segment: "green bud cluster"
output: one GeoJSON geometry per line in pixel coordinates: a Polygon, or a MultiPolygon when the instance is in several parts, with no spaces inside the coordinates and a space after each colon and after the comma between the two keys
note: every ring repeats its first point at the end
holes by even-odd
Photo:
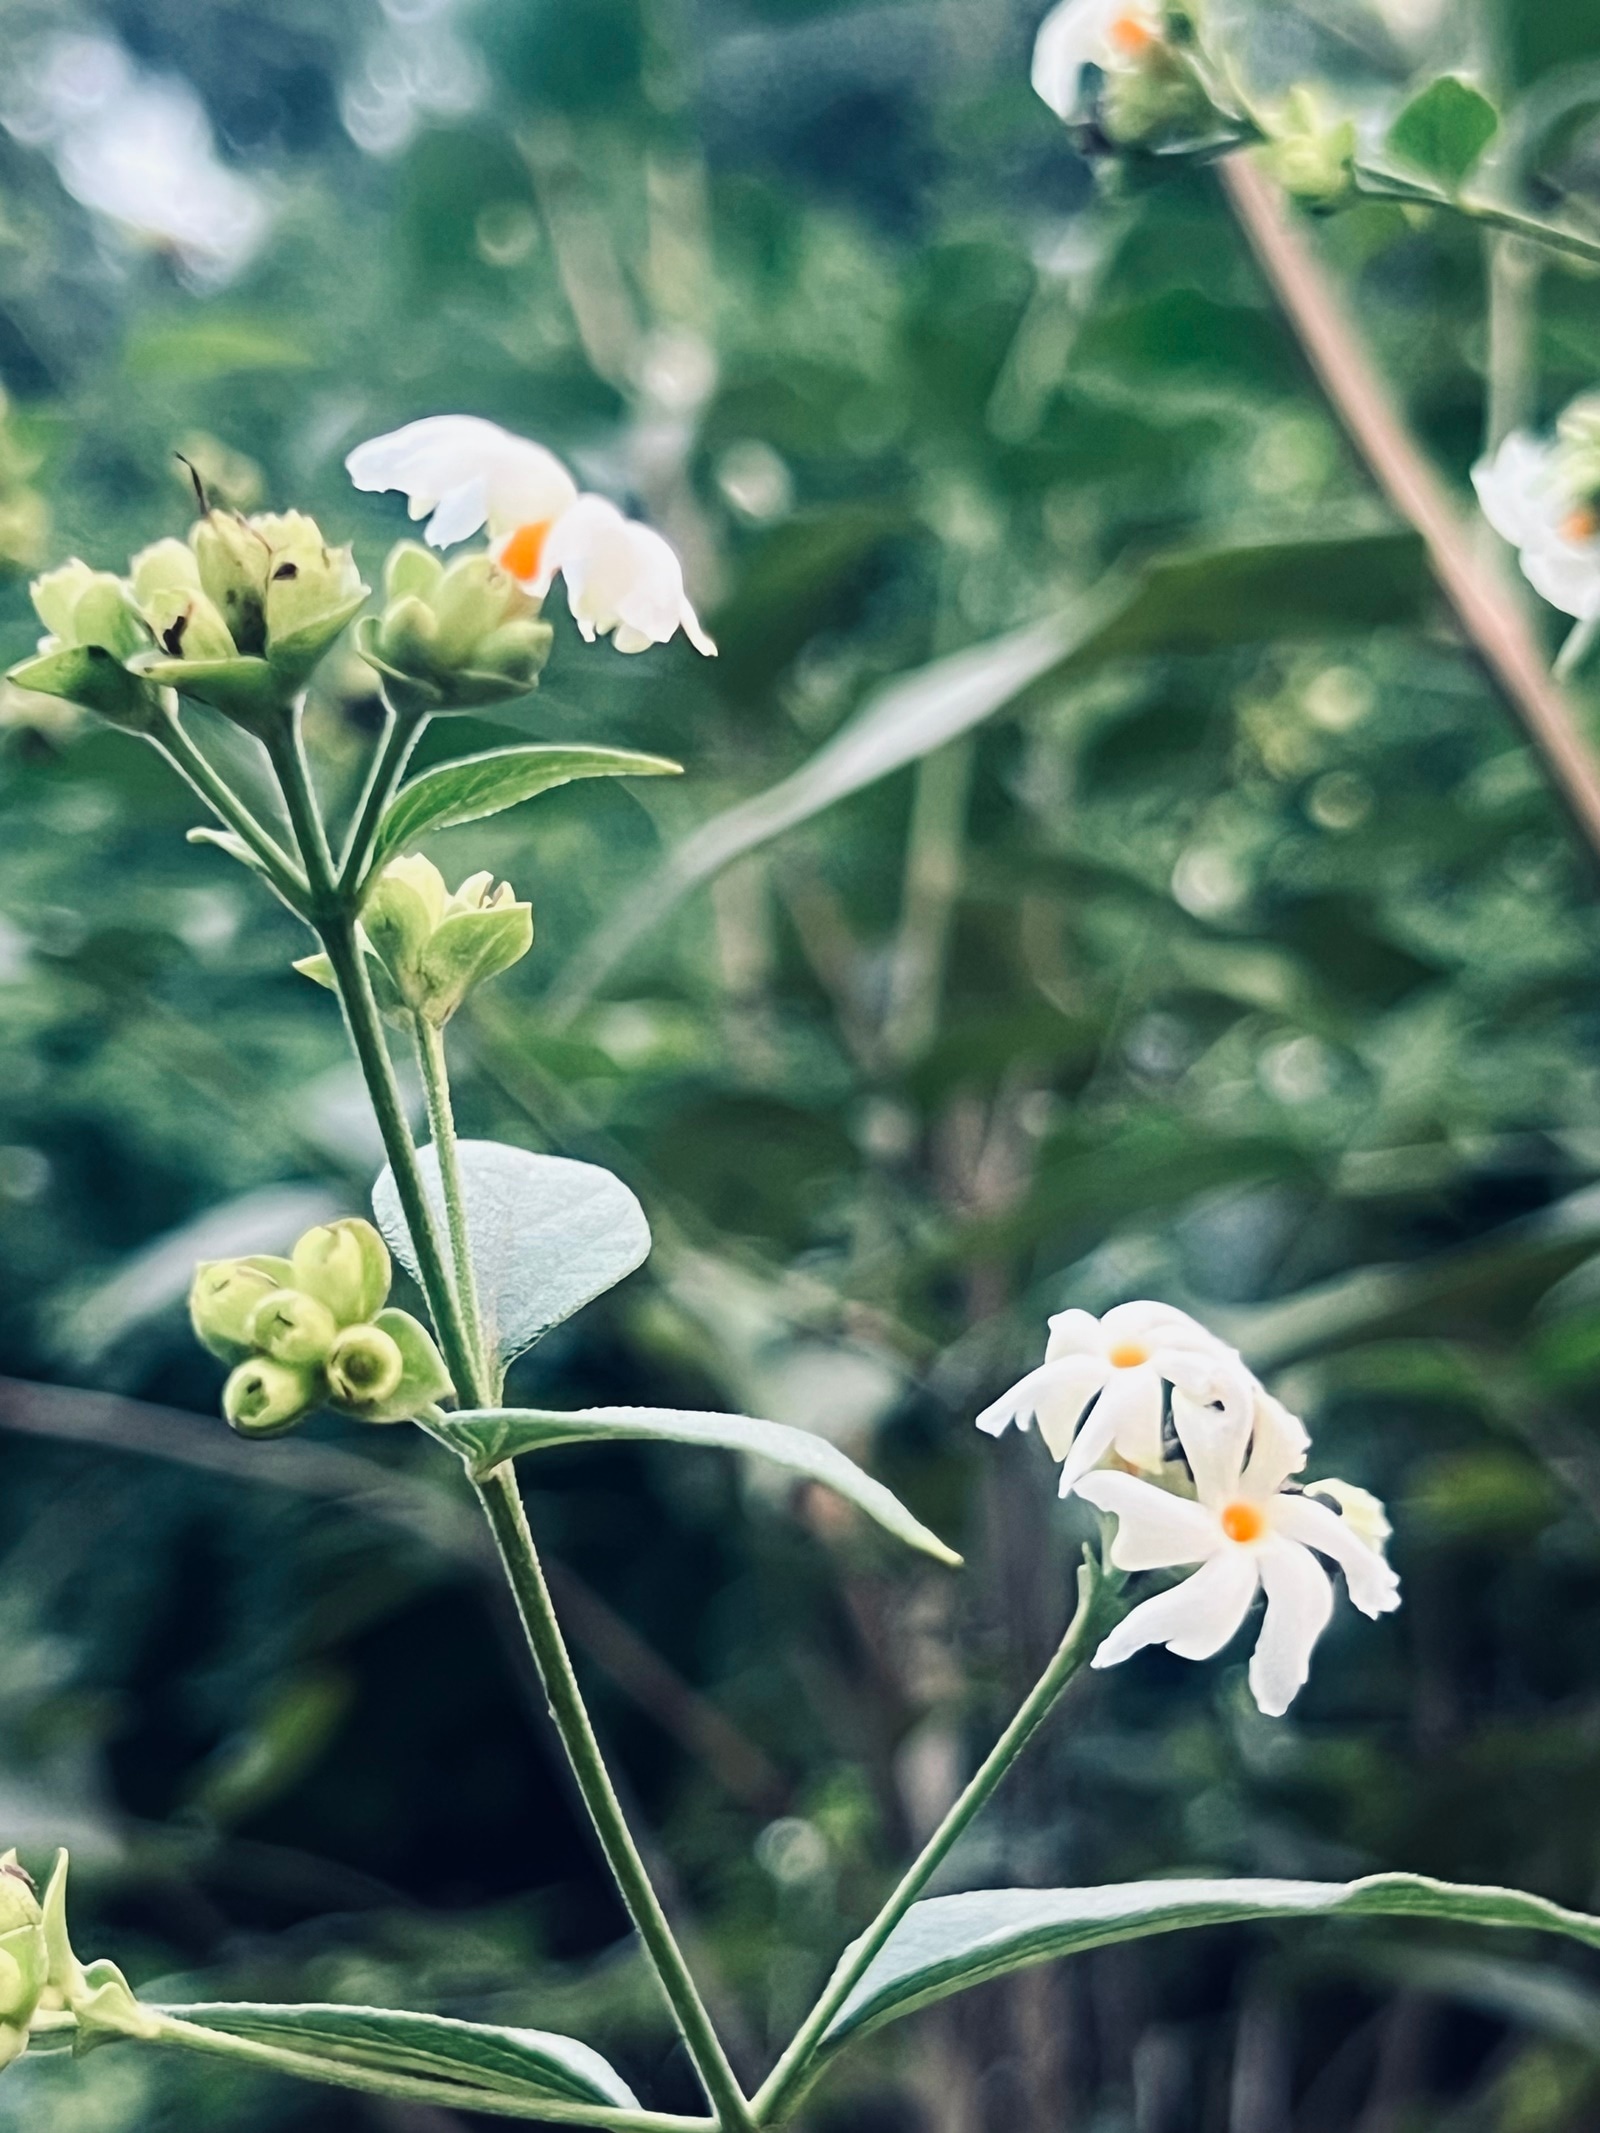
{"type": "Polygon", "coordinates": [[[32,1880],[20,1866],[14,1849],[0,1856],[0,2066],[8,2065],[27,2048],[29,2026],[49,1983],[50,1961],[42,1908],[32,1880]]]}
{"type": "Polygon", "coordinates": [[[1295,87],[1270,121],[1270,138],[1257,154],[1264,167],[1289,194],[1314,212],[1331,212],[1348,201],[1355,188],[1353,164],[1357,146],[1357,130],[1352,118],[1334,119],[1309,84],[1295,87]]]}
{"type": "Polygon", "coordinates": [[[367,592],[348,548],[329,548],[314,520],[301,513],[242,515],[213,509],[192,528],[187,540],[164,538],[133,556],[126,579],[73,560],[35,580],[30,593],[47,632],[37,657],[12,669],[12,679],[25,687],[78,702],[116,723],[146,730],[159,714],[161,689],[172,686],[258,731],[303,687],[315,666],[364,601],[367,592]]]}
{"type": "MultiPolygon", "coordinates": [[[[476,987],[505,970],[530,951],[534,935],[531,905],[517,900],[509,883],[496,886],[487,870],[470,877],[451,893],[434,863],[417,854],[393,861],[377,875],[362,905],[362,933],[379,1008],[392,1017],[416,1015],[442,1028],[476,987]]],[[[300,959],[294,968],[332,990],[333,974],[326,955],[300,959]]]]}
{"type": "Polygon", "coordinates": [[[552,632],[535,600],[483,550],[446,562],[419,543],[401,542],[392,550],[385,567],[385,605],[381,614],[364,622],[356,640],[363,657],[388,679],[400,696],[422,710],[445,711],[476,707],[525,694],[535,687],[548,655],[552,632]]]}
{"type": "Polygon", "coordinates": [[[202,1263],[196,1270],[188,1301],[195,1334],[212,1353],[234,1366],[223,1391],[223,1415],[238,1433],[256,1438],[282,1434],[322,1404],[372,1423],[407,1420],[454,1392],[448,1373],[428,1331],[409,1312],[385,1306],[392,1278],[390,1255],[377,1229],[361,1218],[345,1218],[307,1231],[288,1257],[256,1256],[202,1263]]]}

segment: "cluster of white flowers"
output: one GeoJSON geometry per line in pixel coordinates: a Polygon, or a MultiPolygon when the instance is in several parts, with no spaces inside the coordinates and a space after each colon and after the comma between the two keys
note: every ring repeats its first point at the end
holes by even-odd
{"type": "Polygon", "coordinates": [[[1518,551],[1520,567],[1539,595],[1553,606],[1585,623],[1600,619],[1600,396],[1588,395],[1573,402],[1559,420],[1554,435],[1543,439],[1523,430],[1510,434],[1494,454],[1475,465],[1472,476],[1479,502],[1491,526],[1518,551]]]}
{"type": "Polygon", "coordinates": [[[495,561],[528,592],[542,600],[558,574],[564,578],[570,610],[586,640],[610,634],[617,650],[634,653],[670,639],[680,627],[702,654],[716,653],[685,593],[681,562],[665,539],[597,495],[581,493],[568,469],[546,448],[476,416],[442,415],[422,419],[355,447],[345,464],[358,489],[404,492],[413,519],[429,518],[425,537],[434,547],[449,547],[487,529],[495,561]]]}
{"type": "Polygon", "coordinates": [[[1116,1306],[1099,1319],[1080,1309],[1052,1317],[1045,1361],[978,1417],[978,1427],[992,1435],[1037,1421],[1046,1447],[1062,1463],[1061,1494],[1077,1494],[1118,1520],[1110,1561],[1125,1572],[1191,1568],[1185,1580],[1134,1607],[1096,1651],[1094,1666],[1110,1666],[1155,1643],[1197,1661],[1216,1655],[1240,1629],[1260,1588],[1267,1594],[1265,1618],[1250,1666],[1250,1687],[1262,1712],[1281,1716],[1307,1679],[1313,1647],[1332,1615],[1333,1587],[1319,1555],[1339,1565],[1356,1608],[1373,1618],[1399,1606],[1399,1581],[1383,1554],[1390,1527],[1377,1498],[1347,1482],[1300,1480],[1310,1449],[1306,1427],[1262,1387],[1237,1353],[1180,1310],[1146,1300],[1116,1306]]]}

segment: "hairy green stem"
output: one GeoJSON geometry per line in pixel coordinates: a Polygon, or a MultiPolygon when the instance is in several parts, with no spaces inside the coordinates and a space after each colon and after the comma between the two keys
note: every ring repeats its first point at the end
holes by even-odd
{"type": "Polygon", "coordinates": [[[180,2012],[153,2009],[153,2030],[145,2041],[180,2046],[357,2091],[543,2123],[597,2129],[599,2133],[715,2133],[715,2121],[509,2094],[477,2086],[366,2068],[227,2033],[184,2020],[180,2012]]]}
{"type": "Polygon", "coordinates": [[[616,1883],[649,1955],[723,2133],[749,2133],[755,2122],[668,1922],[629,1829],[599,1748],[557,1619],[523,1507],[512,1466],[503,1464],[475,1483],[521,1617],[554,1720],[616,1883]]]}
{"type": "Polygon", "coordinates": [[[454,1268],[456,1294],[465,1333],[479,1362],[479,1384],[487,1388],[490,1401],[499,1398],[498,1374],[487,1351],[471,1251],[466,1206],[442,1029],[419,1013],[413,1017],[415,1041],[425,1089],[433,1145],[438,1163],[454,1268]]]}
{"type": "Polygon", "coordinates": [[[382,819],[429,714],[425,711],[395,707],[385,696],[387,718],[382,741],[374,753],[368,776],[346,840],[340,864],[339,884],[345,895],[356,896],[363,885],[362,879],[382,819]]]}
{"type": "Polygon", "coordinates": [[[1078,1604],[1061,1643],[1042,1676],[973,1777],[862,1936],[850,1946],[817,2003],[754,2099],[755,2117],[762,2126],[781,2120],[807,2083],[818,2047],[835,2016],[914,1902],[989,1798],[1085,1661],[1113,1612],[1114,1582],[1087,1553],[1078,1577],[1078,1604]]]}
{"type": "Polygon", "coordinates": [[[159,731],[149,734],[150,741],[205,803],[252,851],[277,894],[298,911],[302,908],[308,891],[307,879],[285,851],[230,788],[181,725],[177,712],[169,709],[159,731]]]}

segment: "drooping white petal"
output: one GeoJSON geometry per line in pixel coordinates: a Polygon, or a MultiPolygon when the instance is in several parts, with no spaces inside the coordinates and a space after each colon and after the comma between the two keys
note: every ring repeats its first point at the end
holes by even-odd
{"type": "Polygon", "coordinates": [[[1555,537],[1536,538],[1520,549],[1519,566],[1536,592],[1553,607],[1579,620],[1592,620],[1600,611],[1600,549],[1593,543],[1570,543],[1555,537]]]}
{"type": "Polygon", "coordinates": [[[1329,1579],[1309,1550],[1281,1537],[1265,1542],[1254,1554],[1268,1598],[1262,1630],[1249,1669],[1249,1684],[1259,1708],[1268,1716],[1282,1716],[1308,1677],[1312,1649],[1331,1617],[1334,1597],[1329,1579]]]}
{"type": "Polygon", "coordinates": [[[1257,1501],[1274,1496],[1288,1478],[1304,1469],[1311,1441],[1303,1423],[1263,1388],[1256,1386],[1252,1413],[1250,1454],[1241,1480],[1244,1493],[1257,1501]]]}
{"type": "Polygon", "coordinates": [[[1272,1505],[1272,1523],[1276,1532],[1335,1561],[1343,1568],[1352,1603],[1372,1619],[1400,1606],[1399,1578],[1382,1554],[1365,1542],[1336,1511],[1303,1495],[1285,1495],[1272,1505]]]}
{"type": "Polygon", "coordinates": [[[1192,1398],[1185,1390],[1175,1385],[1172,1398],[1173,1421],[1201,1502],[1217,1506],[1237,1493],[1249,1439],[1251,1408],[1248,1385],[1222,1406],[1192,1398]]]}
{"type": "Polygon", "coordinates": [[[1549,499],[1552,480],[1553,447],[1521,430],[1508,435],[1491,458],[1481,460],[1472,468],[1472,479],[1481,509],[1493,529],[1509,544],[1520,549],[1541,535],[1551,524],[1554,516],[1549,499]]]}
{"type": "Polygon", "coordinates": [[[1098,1357],[1073,1357],[1043,1364],[1022,1378],[977,1418],[977,1428],[996,1437],[1010,1425],[1028,1429],[1036,1415],[1053,1457],[1064,1457],[1080,1417],[1105,1378],[1107,1366],[1098,1357]]]}
{"type": "Polygon", "coordinates": [[[584,495],[556,521],[543,545],[535,591],[544,593],[558,572],[566,582],[569,607],[586,639],[614,632],[617,649],[630,652],[668,641],[680,627],[700,651],[712,656],[716,647],[704,633],[685,594],[681,566],[671,546],[655,531],[627,518],[613,505],[599,496],[584,495]]]}
{"type": "Polygon", "coordinates": [[[1117,1664],[1150,1645],[1163,1644],[1183,1658],[1204,1659],[1215,1655],[1241,1627],[1257,1588],[1257,1557],[1252,1551],[1230,1547],[1206,1561],[1189,1579],[1135,1607],[1101,1644],[1091,1663],[1097,1669],[1117,1664]]]}
{"type": "Polygon", "coordinates": [[[1046,1349],[1046,1360],[1051,1361],[1074,1354],[1104,1355],[1105,1349],[1100,1320],[1091,1313],[1080,1308],[1071,1308],[1048,1318],[1049,1334],[1046,1349]]]}
{"type": "Polygon", "coordinates": [[[476,416],[429,416],[359,445],[347,456],[346,467],[355,486],[367,490],[399,490],[406,495],[414,519],[434,513],[426,534],[433,546],[448,546],[477,532],[486,523],[493,534],[502,534],[521,524],[541,524],[558,518],[576,500],[577,488],[565,466],[544,447],[476,416]]]}
{"type": "Polygon", "coordinates": [[[1085,1475],[1077,1485],[1077,1494],[1101,1510],[1116,1515],[1118,1524],[1110,1556],[1115,1567],[1129,1572],[1172,1567],[1205,1561],[1225,1545],[1215,1517],[1196,1502],[1173,1494],[1135,1476],[1115,1471],[1098,1471],[1085,1475]]]}
{"type": "Polygon", "coordinates": [[[1131,1464],[1153,1472],[1161,1466],[1163,1396],[1161,1379],[1152,1367],[1148,1365],[1125,1369],[1112,1368],[1097,1401],[1079,1429],[1064,1464],[1059,1489],[1065,1497],[1111,1448],[1131,1464]]]}

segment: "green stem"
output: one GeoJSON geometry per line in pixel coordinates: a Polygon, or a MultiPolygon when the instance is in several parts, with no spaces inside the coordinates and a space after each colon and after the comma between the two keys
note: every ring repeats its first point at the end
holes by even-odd
{"type": "Polygon", "coordinates": [[[266,742],[309,882],[315,921],[335,916],[340,906],[331,852],[304,749],[302,701],[297,700],[287,708],[287,719],[266,742]]]}
{"type": "Polygon", "coordinates": [[[369,772],[341,858],[339,880],[341,890],[347,895],[356,895],[362,886],[362,879],[380,823],[429,714],[423,710],[398,709],[385,697],[388,716],[381,745],[375,752],[369,772]]]}
{"type": "Polygon", "coordinates": [[[723,2133],[749,2133],[755,2122],[639,1855],[606,1769],[554,1611],[511,1465],[506,1463],[475,1483],[547,1695],[549,1707],[619,1890],[649,1954],[723,2133]]]}
{"type": "Polygon", "coordinates": [[[330,2060],[185,2021],[179,2013],[149,2009],[154,2026],[144,2041],[179,2046],[209,2054],[242,2061],[342,2088],[548,2124],[604,2129],[604,2133],[715,2133],[714,2121],[504,2093],[471,2085],[388,2072],[330,2060]]]}
{"type": "Polygon", "coordinates": [[[1565,682],[1574,674],[1587,658],[1600,634],[1600,615],[1579,620],[1567,636],[1553,664],[1552,675],[1559,682],[1565,682]]]}
{"type": "Polygon", "coordinates": [[[175,710],[168,710],[161,731],[149,735],[152,742],[203,801],[254,853],[269,881],[282,899],[298,910],[302,909],[309,885],[301,870],[220,776],[182,726],[175,710]]]}
{"type": "Polygon", "coordinates": [[[414,1250],[421,1284],[458,1394],[473,1404],[482,1404],[488,1391],[480,1377],[475,1345],[468,1337],[431,1204],[423,1185],[414,1144],[353,919],[346,914],[318,928],[330,960],[350,1035],[375,1113],[414,1250]]]}
{"type": "Polygon", "coordinates": [[[1055,1656],[998,1741],[863,1935],[850,1946],[823,1994],[753,2100],[758,2125],[779,2121],[806,2085],[818,2046],[841,2007],[965,1830],[998,1787],[1005,1774],[1083,1664],[1108,1621],[1109,1602],[1116,1585],[1087,1552],[1078,1576],[1078,1605],[1055,1656]]]}
{"type": "Polygon", "coordinates": [[[486,1349],[471,1248],[443,1034],[442,1030],[420,1013],[413,1018],[415,1039],[426,1095],[432,1139],[439,1168],[454,1267],[456,1293],[465,1332],[478,1359],[480,1381],[488,1387],[490,1401],[500,1397],[496,1376],[486,1349]]]}
{"type": "Polygon", "coordinates": [[[1600,240],[1497,203],[1448,192],[1424,182],[1358,163],[1353,166],[1357,187],[1368,196],[1448,210],[1490,228],[1506,231],[1535,244],[1587,260],[1600,262],[1600,240]]]}

